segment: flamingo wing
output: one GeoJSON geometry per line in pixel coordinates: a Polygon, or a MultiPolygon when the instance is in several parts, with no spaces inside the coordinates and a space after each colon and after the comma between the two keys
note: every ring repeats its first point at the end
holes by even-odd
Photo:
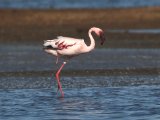
{"type": "Polygon", "coordinates": [[[58,50],[66,49],[75,45],[80,42],[82,42],[82,40],[85,41],[82,39],[77,39],[68,37],[58,36],[57,39],[50,40],[46,40],[44,44],[45,47],[47,47],[51,49],[58,50]]]}

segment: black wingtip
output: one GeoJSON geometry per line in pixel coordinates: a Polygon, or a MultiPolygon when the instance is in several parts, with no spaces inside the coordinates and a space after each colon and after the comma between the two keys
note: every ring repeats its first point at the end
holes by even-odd
{"type": "Polygon", "coordinates": [[[44,46],[43,49],[52,49],[54,48],[50,45],[48,46],[44,46]]]}

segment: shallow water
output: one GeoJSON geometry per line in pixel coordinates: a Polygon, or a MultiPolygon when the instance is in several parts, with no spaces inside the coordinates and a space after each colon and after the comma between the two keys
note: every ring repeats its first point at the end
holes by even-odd
{"type": "Polygon", "coordinates": [[[156,120],[160,119],[160,106],[159,101],[160,97],[159,93],[160,89],[159,86],[140,86],[138,87],[104,87],[82,88],[84,89],[78,88],[74,88],[70,89],[68,88],[64,89],[65,91],[65,99],[58,98],[55,91],[54,93],[52,89],[31,89],[9,90],[0,90],[0,119],[15,120],[23,120],[21,119],[30,120],[37,120],[41,119],[45,120],[64,119],[84,120],[82,119],[95,120],[104,120],[108,119],[112,120],[117,119],[128,119],[132,120],[139,119],[151,120],[152,119],[156,120]]]}
{"type": "Polygon", "coordinates": [[[153,6],[160,6],[160,1],[158,0],[0,0],[0,8],[13,8],[24,9],[28,8],[41,9],[45,9],[54,8],[58,9],[73,8],[118,8],[135,7],[153,6]]]}
{"type": "MultiPolygon", "coordinates": [[[[61,81],[63,88],[81,88],[100,87],[116,87],[131,86],[149,85],[160,85],[160,74],[151,75],[149,74],[147,75],[117,75],[99,76],[90,75],[88,76],[68,76],[62,75],[61,77],[61,81]]],[[[15,75],[9,76],[1,76],[0,79],[0,89],[49,89],[53,87],[55,90],[57,87],[57,83],[54,76],[49,75],[45,76],[44,76],[40,74],[38,76],[38,74],[34,76],[13,76],[15,75]]]]}
{"type": "Polygon", "coordinates": [[[160,106],[159,102],[160,96],[159,92],[160,90],[160,49],[97,49],[88,54],[76,57],[67,64],[63,70],[61,80],[65,96],[63,99],[59,97],[59,92],[57,95],[57,87],[55,79],[53,74],[60,65],[61,59],[59,64],[55,65],[55,58],[42,52],[42,46],[26,45],[3,45],[1,43],[0,48],[0,107],[0,120],[36,120],[43,119],[41,120],[67,119],[82,120],[86,119],[90,120],[123,119],[121,120],[127,119],[131,120],[140,119],[151,120],[149,119],[160,120],[160,106]]]}

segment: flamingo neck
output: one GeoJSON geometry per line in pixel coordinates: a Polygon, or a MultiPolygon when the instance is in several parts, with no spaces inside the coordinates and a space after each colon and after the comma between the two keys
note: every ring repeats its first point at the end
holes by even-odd
{"type": "Polygon", "coordinates": [[[91,45],[87,46],[87,50],[88,52],[94,49],[95,47],[95,41],[91,33],[94,31],[91,29],[90,29],[88,33],[90,40],[90,44],[91,45]]]}

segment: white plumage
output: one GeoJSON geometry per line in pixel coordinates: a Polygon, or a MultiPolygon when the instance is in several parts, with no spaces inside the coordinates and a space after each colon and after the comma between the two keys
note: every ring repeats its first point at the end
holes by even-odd
{"type": "Polygon", "coordinates": [[[64,37],[61,36],[57,37],[57,39],[50,40],[46,40],[44,43],[44,45],[45,51],[56,56],[66,56],[71,57],[79,54],[85,52],[83,49],[88,46],[85,45],[87,44],[85,44],[83,39],[77,39],[68,37],[64,37]]]}
{"type": "Polygon", "coordinates": [[[64,61],[62,65],[59,70],[58,70],[56,74],[56,78],[58,83],[58,90],[60,90],[62,98],[64,95],[61,85],[59,77],[59,75],[62,69],[68,60],[68,59],[83,53],[89,52],[94,49],[95,45],[95,41],[91,33],[94,32],[99,36],[101,40],[101,44],[103,45],[105,38],[103,34],[103,32],[100,28],[92,27],[93,28],[89,29],[88,36],[89,34],[90,42],[91,42],[89,46],[86,45],[83,39],[78,39],[67,37],[60,36],[56,39],[50,40],[45,40],[44,43],[44,49],[46,52],[55,56],[57,56],[57,60],[56,64],[58,61],[58,57],[65,56],[66,60],[67,61],[64,61]]]}

